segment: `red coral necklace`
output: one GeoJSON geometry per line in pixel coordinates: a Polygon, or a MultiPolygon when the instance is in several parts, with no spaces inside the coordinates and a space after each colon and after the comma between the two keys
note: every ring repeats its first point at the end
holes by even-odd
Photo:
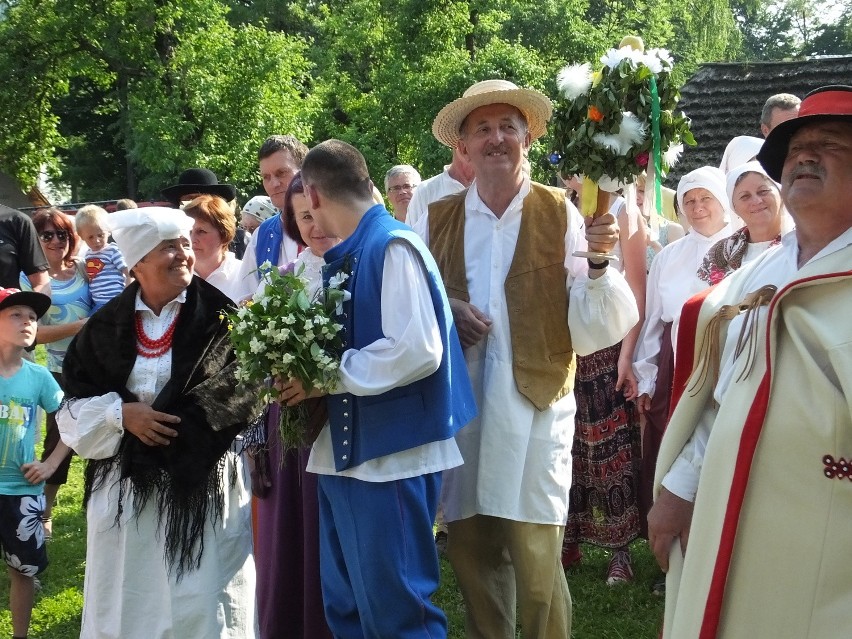
{"type": "Polygon", "coordinates": [[[136,350],[139,355],[146,358],[156,358],[166,353],[172,346],[174,333],[180,310],[179,308],[177,313],[163,335],[159,338],[155,340],[147,336],[144,330],[141,311],[136,313],[135,321],[135,325],[137,340],[136,350]]]}

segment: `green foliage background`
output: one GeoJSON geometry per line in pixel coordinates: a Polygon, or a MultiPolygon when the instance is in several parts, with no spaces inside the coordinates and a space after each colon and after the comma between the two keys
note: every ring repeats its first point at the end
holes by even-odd
{"type": "MultiPolygon", "coordinates": [[[[333,136],[352,142],[364,153],[377,184],[391,164],[412,163],[426,176],[437,173],[450,156],[431,136],[431,122],[439,109],[476,80],[499,76],[555,96],[554,74],[566,63],[593,61],[628,33],[641,35],[649,47],[668,47],[677,62],[675,80],[682,83],[700,62],[785,54],[773,30],[781,19],[788,27],[810,0],[607,0],[256,0],[0,0],[0,68],[6,81],[0,96],[0,168],[16,177],[25,189],[35,184],[41,166],[58,182],[70,185],[72,201],[120,198],[154,199],[187,166],[209,167],[223,180],[237,185],[243,198],[259,192],[255,152],[264,138],[273,133],[292,133],[310,145],[333,136]]],[[[850,22],[849,9],[830,27],[811,21],[807,48],[791,37],[787,54],[843,47],[850,22]]],[[[543,140],[532,150],[533,171],[541,179],[547,168],[548,139],[543,140]]]]}

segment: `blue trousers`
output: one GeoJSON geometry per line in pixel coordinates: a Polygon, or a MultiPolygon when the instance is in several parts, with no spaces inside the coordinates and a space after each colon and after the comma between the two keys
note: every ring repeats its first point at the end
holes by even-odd
{"type": "Polygon", "coordinates": [[[447,634],[446,616],[430,599],[438,587],[440,570],[432,530],[440,492],[441,473],[388,482],[367,482],[345,477],[320,475],[318,485],[320,516],[320,568],[325,614],[333,634],[339,639],[444,639],[447,634]]]}

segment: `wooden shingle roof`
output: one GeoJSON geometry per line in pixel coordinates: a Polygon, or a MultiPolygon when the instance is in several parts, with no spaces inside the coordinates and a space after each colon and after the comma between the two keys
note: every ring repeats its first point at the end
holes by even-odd
{"type": "Polygon", "coordinates": [[[692,121],[692,131],[697,143],[697,147],[687,147],[679,162],[667,176],[666,183],[673,187],[682,175],[703,165],[719,166],[725,147],[732,138],[739,135],[761,137],[760,118],[762,108],[767,98],[777,93],[790,93],[802,98],[813,89],[830,84],[852,84],[852,55],[814,58],[796,61],[716,63],[702,65],[682,88],[680,107],[692,121]]]}

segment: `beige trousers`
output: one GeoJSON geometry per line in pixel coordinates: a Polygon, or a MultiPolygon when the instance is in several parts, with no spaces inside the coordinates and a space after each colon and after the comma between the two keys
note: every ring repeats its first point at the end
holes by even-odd
{"type": "Polygon", "coordinates": [[[469,518],[448,523],[447,555],[454,570],[466,607],[466,639],[515,639],[516,607],[518,608],[524,639],[567,639],[571,632],[571,599],[560,558],[564,526],[519,522],[490,516],[476,515],[469,518]]]}

